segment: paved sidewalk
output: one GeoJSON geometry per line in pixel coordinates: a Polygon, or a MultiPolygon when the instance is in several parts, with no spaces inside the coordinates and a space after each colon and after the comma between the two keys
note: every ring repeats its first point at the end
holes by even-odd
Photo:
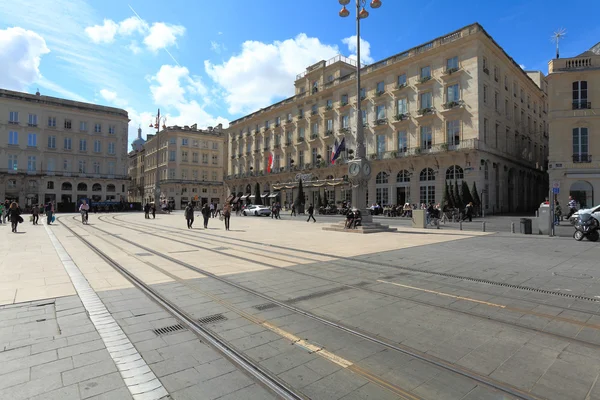
{"type": "MultiPolygon", "coordinates": [[[[18,226],[19,234],[13,234],[10,230],[10,225],[4,224],[0,226],[0,253],[2,257],[0,261],[0,304],[7,304],[18,303],[43,299],[74,295],[75,291],[67,274],[42,224],[34,226],[28,220],[26,215],[25,221],[18,226]]],[[[53,224],[52,229],[57,228],[53,224]]]]}

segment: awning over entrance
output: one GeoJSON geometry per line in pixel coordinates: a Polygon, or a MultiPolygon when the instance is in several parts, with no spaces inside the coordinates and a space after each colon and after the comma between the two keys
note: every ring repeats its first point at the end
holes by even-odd
{"type": "Polygon", "coordinates": [[[263,193],[261,196],[261,198],[265,198],[268,197],[270,193],[263,193]]]}
{"type": "Polygon", "coordinates": [[[269,196],[269,198],[273,198],[277,197],[280,193],[281,192],[273,192],[275,193],[271,193],[269,196]]]}
{"type": "Polygon", "coordinates": [[[240,200],[240,198],[236,197],[232,199],[231,202],[231,203],[235,203],[239,201],[237,200],[240,200]]]}
{"type": "Polygon", "coordinates": [[[238,199],[243,200],[245,200],[249,197],[251,196],[248,194],[247,194],[242,196],[238,199]]]}

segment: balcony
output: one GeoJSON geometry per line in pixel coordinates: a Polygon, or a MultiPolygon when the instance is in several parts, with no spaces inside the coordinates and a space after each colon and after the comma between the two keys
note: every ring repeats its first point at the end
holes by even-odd
{"type": "Polygon", "coordinates": [[[318,134],[311,134],[310,139],[311,142],[317,139],[318,138],[318,134]]]}
{"type": "Polygon", "coordinates": [[[443,104],[443,112],[446,111],[450,111],[450,110],[462,108],[464,106],[464,102],[462,100],[458,100],[456,101],[450,101],[443,104]]]}
{"type": "Polygon", "coordinates": [[[421,117],[427,116],[435,114],[435,108],[433,107],[425,107],[427,108],[422,108],[417,111],[418,116],[421,117]]]}
{"type": "Polygon", "coordinates": [[[312,110],[310,113],[311,118],[314,117],[318,116],[319,115],[318,110],[312,110]]]}
{"type": "Polygon", "coordinates": [[[398,123],[408,121],[409,117],[410,119],[410,114],[408,113],[400,113],[394,116],[394,123],[398,123]]]}
{"type": "Polygon", "coordinates": [[[325,111],[328,112],[333,110],[333,106],[332,105],[328,105],[325,107],[325,111]]]}
{"type": "Polygon", "coordinates": [[[346,134],[350,132],[350,129],[346,127],[344,128],[340,128],[339,131],[340,134],[346,134]]]}
{"type": "Polygon", "coordinates": [[[264,152],[266,152],[270,150],[270,147],[269,146],[265,146],[263,149],[264,152]]]}
{"type": "Polygon", "coordinates": [[[408,86],[407,83],[402,83],[400,84],[401,83],[397,84],[394,88],[395,93],[396,92],[400,91],[408,86]]]}
{"type": "Polygon", "coordinates": [[[287,141],[285,144],[286,147],[289,147],[293,144],[292,143],[291,141],[287,141]]]}
{"type": "Polygon", "coordinates": [[[418,79],[417,83],[420,84],[424,84],[432,81],[432,76],[426,76],[418,79]]]}
{"type": "Polygon", "coordinates": [[[333,135],[333,131],[332,130],[328,130],[326,131],[325,132],[325,137],[328,137],[333,135]]]}
{"type": "Polygon", "coordinates": [[[254,154],[257,154],[261,151],[259,149],[255,149],[254,152],[254,154]]]}
{"type": "Polygon", "coordinates": [[[557,71],[562,71],[583,70],[597,68],[600,66],[599,57],[576,57],[574,58],[564,58],[554,59],[549,62],[549,73],[557,71]]]}
{"type": "Polygon", "coordinates": [[[584,100],[585,101],[574,101],[572,104],[572,108],[573,110],[586,109],[591,109],[591,102],[588,102],[584,100]]]}
{"type": "Polygon", "coordinates": [[[259,134],[260,132],[260,130],[259,129],[255,129],[254,132],[255,134],[259,134]]]}
{"type": "Polygon", "coordinates": [[[246,156],[250,156],[251,155],[251,151],[247,151],[246,154],[246,156]]]}
{"type": "Polygon", "coordinates": [[[277,143],[279,144],[275,144],[274,147],[274,149],[280,149],[281,148],[281,144],[277,143]]]}
{"type": "Polygon", "coordinates": [[[382,128],[388,125],[388,121],[387,118],[380,118],[382,119],[377,119],[374,123],[374,128],[382,128]]]}
{"type": "Polygon", "coordinates": [[[591,163],[592,161],[592,156],[588,154],[573,154],[572,159],[573,159],[573,163],[591,163]]]}
{"type": "Polygon", "coordinates": [[[232,160],[236,158],[236,155],[235,154],[231,156],[231,158],[232,160]]]}
{"type": "Polygon", "coordinates": [[[305,142],[305,138],[303,137],[298,137],[297,139],[297,143],[303,143],[305,142]]]}
{"type": "Polygon", "coordinates": [[[446,68],[443,72],[442,76],[443,78],[447,78],[459,72],[464,71],[460,68],[458,67],[455,67],[451,68],[446,68]]]}

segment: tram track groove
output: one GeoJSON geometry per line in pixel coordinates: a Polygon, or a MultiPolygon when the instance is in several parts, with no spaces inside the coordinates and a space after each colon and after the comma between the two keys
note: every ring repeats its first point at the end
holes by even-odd
{"type": "MultiPolygon", "coordinates": [[[[425,270],[379,262],[367,260],[357,260],[351,257],[337,256],[338,259],[353,262],[360,262],[366,264],[378,266],[384,266],[396,269],[404,270],[417,273],[422,273],[453,278],[468,281],[523,290],[532,292],[536,292],[550,295],[588,301],[600,304],[600,298],[596,298],[585,296],[559,292],[556,291],[500,282],[487,279],[470,277],[456,274],[425,270]]],[[[272,244],[258,243],[243,239],[236,238],[237,241],[261,245],[262,246],[276,248],[286,250],[299,251],[284,246],[272,244]]],[[[313,250],[303,249],[301,252],[318,256],[331,257],[331,255],[314,251],[313,250]]],[[[226,239],[231,239],[230,237],[214,234],[208,236],[226,239]]],[[[123,222],[128,222],[114,217],[113,215],[113,219],[123,222]]],[[[195,232],[201,235],[208,235],[201,232],[195,232]]]]}
{"type": "MultiPolygon", "coordinates": [[[[76,232],[66,224],[62,223],[61,225],[103,260],[120,273],[137,288],[166,310],[190,330],[195,333],[227,359],[251,376],[258,382],[281,398],[288,400],[307,400],[306,396],[300,392],[294,390],[278,378],[273,376],[263,368],[223,340],[215,335],[200,324],[189,314],[162,296],[154,289],[118,263],[84,237],[76,232]]],[[[59,222],[63,217],[59,217],[59,222]]]]}
{"type": "MultiPolygon", "coordinates": [[[[548,336],[569,342],[576,343],[593,348],[600,348],[600,344],[590,342],[576,338],[540,329],[513,321],[508,321],[501,319],[493,318],[493,316],[476,313],[468,310],[458,309],[447,306],[393,293],[377,290],[362,286],[337,281],[333,279],[291,269],[247,258],[191,243],[143,231],[143,233],[157,237],[162,239],[174,241],[181,244],[233,258],[257,264],[263,266],[304,276],[314,278],[359,290],[395,298],[430,307],[442,309],[447,311],[466,315],[480,319],[494,322],[514,328],[524,329],[531,332],[548,336]]],[[[551,321],[557,321],[569,323],[580,327],[600,330],[600,325],[590,324],[549,314],[541,313],[514,307],[504,306],[503,309],[517,313],[525,314],[548,319],[551,321]]],[[[100,221],[116,226],[135,231],[142,232],[139,230],[131,227],[123,226],[101,219],[100,221]]],[[[381,280],[374,280],[373,284],[381,283],[381,280]]],[[[113,220],[121,221],[113,216],[113,220]]],[[[463,297],[462,300],[467,299],[463,297]]]]}
{"type": "MultiPolygon", "coordinates": [[[[329,255],[312,251],[299,250],[288,247],[257,242],[252,242],[242,239],[236,238],[237,242],[241,241],[259,245],[265,247],[270,247],[267,251],[272,252],[271,247],[275,246],[280,249],[284,249],[289,252],[302,253],[314,253],[328,258],[327,263],[340,264],[344,266],[368,272],[373,272],[372,270],[354,265],[346,264],[341,264],[340,260],[356,263],[361,263],[395,269],[405,269],[410,268],[410,272],[421,275],[426,275],[441,276],[439,272],[424,270],[365,260],[329,255]]],[[[552,307],[568,311],[574,311],[592,315],[600,316],[600,312],[573,307],[566,307],[542,301],[521,297],[517,297],[504,294],[491,294],[494,296],[512,300],[528,302],[540,305],[552,307]]],[[[484,295],[490,295],[489,292],[463,287],[457,284],[429,280],[425,282],[431,283],[440,284],[461,290],[470,291],[484,295]]],[[[225,236],[214,234],[208,234],[195,230],[190,233],[202,236],[201,241],[210,244],[209,238],[219,237],[217,238],[232,239],[225,236]]],[[[145,228],[150,228],[157,229],[155,226],[121,220],[115,216],[110,216],[113,220],[127,223],[145,228]]],[[[164,230],[171,232],[186,239],[190,237],[179,232],[176,228],[166,227],[163,226],[164,230]]],[[[300,255],[294,254],[294,258],[315,262],[323,262],[323,260],[313,259],[300,255]]],[[[235,243],[228,243],[228,247],[236,246],[248,249],[254,249],[252,246],[235,243]]],[[[478,278],[465,277],[457,275],[454,279],[465,281],[478,278]]],[[[600,299],[589,298],[584,301],[600,302],[600,299]]],[[[397,277],[392,274],[388,277],[382,277],[379,279],[392,279],[397,277]]],[[[497,287],[506,287],[502,283],[498,283],[497,287]]],[[[553,291],[553,292],[562,296],[567,294],[553,291]]],[[[279,252],[274,253],[285,255],[285,253],[279,252]]],[[[286,259],[281,261],[289,262],[286,259]]],[[[102,219],[100,221],[109,222],[102,219]]],[[[259,253],[251,253],[256,255],[259,253]]]]}
{"type": "MultiPolygon", "coordinates": [[[[104,230],[95,226],[90,227],[112,237],[130,244],[179,265],[183,266],[219,281],[260,297],[281,307],[305,316],[322,323],[361,338],[436,366],[471,379],[486,386],[503,392],[515,397],[523,399],[541,399],[531,393],[525,392],[505,382],[501,382],[468,369],[451,363],[447,361],[404,345],[393,342],[388,339],[374,336],[370,333],[318,315],[298,307],[292,306],[283,301],[274,298],[205,270],[135,242],[123,237],[104,230]]],[[[195,246],[203,249],[234,258],[243,259],[243,257],[231,255],[217,250],[195,246]]],[[[195,247],[188,243],[183,243],[171,238],[153,234],[143,231],[146,234],[162,239],[167,239],[195,247]]],[[[102,220],[100,221],[129,230],[140,231],[136,229],[102,220]]],[[[274,267],[270,265],[255,261],[250,261],[269,267],[274,267]]],[[[361,288],[347,284],[343,284],[357,289],[361,288]]],[[[490,319],[476,315],[472,315],[481,318],[490,319]]],[[[450,311],[462,312],[457,309],[450,311]]],[[[379,294],[389,294],[374,291],[379,294]]],[[[316,278],[328,280],[327,278],[316,278]]]]}
{"type": "MultiPolygon", "coordinates": [[[[227,301],[222,299],[215,295],[190,284],[186,281],[189,279],[182,278],[124,248],[117,245],[100,236],[96,235],[96,237],[113,247],[136,259],[142,263],[167,276],[190,289],[205,296],[251,322],[279,335],[280,337],[288,339],[291,343],[307,351],[315,354],[346,369],[359,375],[374,384],[382,388],[391,392],[395,395],[404,400],[421,400],[420,398],[405,390],[359,367],[354,363],[344,359],[330,352],[321,346],[316,345],[308,341],[290,333],[258,317],[244,311],[227,301]]],[[[218,333],[214,332],[209,328],[203,327],[214,335],[219,337],[218,333]]],[[[89,234],[83,227],[80,228],[89,234]]],[[[201,324],[206,323],[200,320],[201,324]]],[[[72,218],[77,221],[76,217],[72,218]]]]}

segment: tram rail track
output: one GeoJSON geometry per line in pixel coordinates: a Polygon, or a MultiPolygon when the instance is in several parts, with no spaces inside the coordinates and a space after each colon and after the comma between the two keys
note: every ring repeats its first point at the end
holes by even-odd
{"type": "MultiPolygon", "coordinates": [[[[600,344],[598,344],[533,327],[513,321],[508,321],[491,317],[491,316],[473,312],[468,310],[454,308],[422,300],[418,300],[410,297],[357,285],[337,281],[333,279],[278,266],[261,261],[254,260],[217,250],[180,240],[176,240],[172,238],[143,231],[130,227],[118,225],[104,219],[100,219],[101,221],[127,229],[139,232],[159,238],[172,241],[195,248],[219,254],[224,256],[251,262],[260,265],[291,273],[321,280],[359,290],[400,299],[414,303],[444,310],[498,323],[515,328],[524,329],[536,333],[545,335],[569,342],[576,343],[589,347],[596,348],[600,348],[600,344]]],[[[593,324],[589,324],[579,321],[548,314],[503,305],[499,308],[517,313],[525,314],[556,321],[569,323],[584,328],[588,328],[600,330],[600,325],[593,324]]],[[[498,308],[500,305],[483,301],[478,301],[474,299],[470,299],[460,296],[450,296],[458,299],[456,300],[468,300],[498,308]]],[[[386,282],[397,286],[412,287],[407,285],[397,285],[396,283],[386,282]]],[[[381,280],[375,280],[373,284],[384,282],[381,280]]],[[[575,310],[567,308],[562,309],[574,311],[575,310]]],[[[113,220],[120,221],[113,216],[113,220]]],[[[580,312],[587,313],[587,311],[581,310],[580,312]]],[[[433,292],[428,290],[423,290],[426,292],[433,292]]],[[[178,234],[176,231],[171,233],[178,234]]],[[[260,254],[256,255],[265,256],[260,254]]]]}
{"type": "MultiPolygon", "coordinates": [[[[585,299],[576,298],[576,295],[554,291],[548,291],[551,293],[545,293],[537,289],[521,285],[513,285],[499,282],[459,275],[453,275],[432,271],[360,259],[339,256],[335,256],[335,259],[327,261],[331,263],[340,263],[340,261],[345,261],[408,271],[420,275],[430,275],[456,279],[470,282],[470,281],[498,287],[503,287],[520,290],[527,292],[536,292],[587,301],[595,303],[600,303],[600,298],[593,298],[585,295],[585,299]]],[[[239,244],[238,242],[243,242],[268,248],[270,252],[274,248],[289,251],[307,253],[317,256],[333,258],[331,255],[304,249],[301,251],[289,247],[264,243],[248,241],[244,239],[236,238],[236,242],[229,245],[251,249],[255,249],[252,246],[239,244]]],[[[536,304],[600,316],[600,312],[593,311],[574,307],[566,307],[541,301],[506,295],[507,294],[494,294],[494,296],[512,300],[531,302],[536,304]]],[[[226,239],[230,239],[230,237],[211,233],[210,235],[196,230],[188,232],[208,240],[215,237],[226,239]]],[[[442,282],[444,285],[462,290],[466,290],[485,295],[489,295],[489,292],[474,290],[472,287],[467,289],[458,285],[447,282],[442,282]]],[[[134,225],[145,228],[152,228],[156,229],[156,226],[127,221],[128,224],[134,225]]],[[[165,227],[160,227],[165,230],[180,235],[186,237],[175,228],[165,227]]],[[[295,254],[294,258],[315,262],[320,262],[317,260],[295,254]]],[[[371,270],[348,264],[342,264],[353,268],[372,272],[371,270]]],[[[126,222],[112,215],[111,219],[117,221],[126,222]]],[[[102,218],[102,221],[108,222],[102,218]]]]}
{"type": "MultiPolygon", "coordinates": [[[[362,339],[378,344],[386,348],[422,361],[439,368],[470,379],[488,388],[502,392],[516,398],[532,400],[540,398],[531,393],[523,391],[505,382],[501,382],[468,369],[451,363],[439,358],[407,346],[395,343],[383,337],[377,337],[369,332],[361,330],[313,313],[299,307],[293,306],[285,302],[259,292],[255,290],[170,256],[161,252],[105,230],[89,224],[89,227],[110,237],[124,242],[178,265],[182,266],[223,283],[259,297],[282,308],[304,316],[328,326],[362,339]]],[[[159,235],[149,234],[159,238],[166,239],[159,235]]],[[[131,228],[120,226],[126,229],[131,228]]]]}
{"type": "MultiPolygon", "coordinates": [[[[191,331],[199,336],[208,344],[229,360],[279,397],[288,400],[307,400],[306,396],[300,392],[293,389],[236,349],[204,327],[189,314],[159,293],[134,274],[129,271],[84,237],[73,230],[73,229],[63,222],[62,226],[108,264],[124,276],[136,287],[180,321],[191,331]]],[[[64,218],[59,216],[59,221],[64,218]]]]}

